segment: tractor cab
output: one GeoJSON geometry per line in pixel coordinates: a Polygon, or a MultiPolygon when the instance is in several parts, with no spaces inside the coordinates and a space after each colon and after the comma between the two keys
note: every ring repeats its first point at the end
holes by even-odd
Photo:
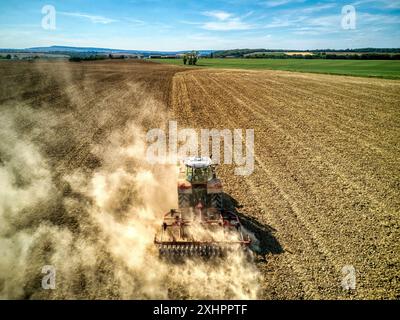
{"type": "Polygon", "coordinates": [[[190,157],[183,160],[178,179],[178,191],[179,209],[190,209],[195,207],[201,202],[203,209],[214,208],[222,208],[222,194],[223,190],[221,182],[216,176],[215,166],[209,157],[190,157]]]}
{"type": "Polygon", "coordinates": [[[215,172],[214,167],[210,158],[206,157],[192,157],[185,159],[184,164],[186,168],[186,180],[192,184],[206,184],[214,178],[215,178],[215,172]]]}

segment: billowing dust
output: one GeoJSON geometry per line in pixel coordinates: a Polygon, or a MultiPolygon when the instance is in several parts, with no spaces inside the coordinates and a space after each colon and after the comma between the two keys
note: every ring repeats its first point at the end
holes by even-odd
{"type": "MultiPolygon", "coordinates": [[[[0,133],[0,298],[5,299],[172,299],[177,298],[246,299],[258,297],[259,274],[255,267],[237,251],[222,261],[189,260],[184,263],[174,264],[160,260],[153,244],[154,236],[161,223],[164,212],[177,206],[176,183],[176,166],[152,166],[145,161],[146,144],[145,136],[148,126],[162,126],[168,122],[167,111],[163,101],[133,76],[118,80],[116,87],[105,88],[107,96],[98,99],[97,82],[70,69],[69,64],[58,66],[37,64],[30,75],[39,78],[43,87],[56,83],[54,98],[37,103],[42,88],[39,84],[30,100],[21,95],[1,100],[0,133]],[[54,266],[56,271],[56,289],[42,290],[42,268],[46,265],[54,266]],[[96,139],[91,127],[98,129],[119,114],[122,120],[114,120],[113,125],[101,130],[101,139],[96,139]],[[95,107],[94,113],[88,116],[85,109],[95,107]],[[115,106],[107,105],[110,101],[117,101],[115,106]],[[81,155],[81,164],[75,161],[81,155]],[[87,165],[87,159],[91,159],[92,165],[87,165]],[[60,102],[58,107],[52,105],[60,102]]],[[[25,89],[17,88],[16,93],[25,89]]]]}

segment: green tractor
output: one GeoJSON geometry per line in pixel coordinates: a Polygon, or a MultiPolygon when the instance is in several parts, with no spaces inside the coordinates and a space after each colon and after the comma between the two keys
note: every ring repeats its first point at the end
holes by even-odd
{"type": "Polygon", "coordinates": [[[183,62],[186,66],[186,64],[191,65],[196,65],[196,64],[198,60],[198,56],[197,52],[193,51],[193,52],[185,54],[183,57],[183,62]]]}

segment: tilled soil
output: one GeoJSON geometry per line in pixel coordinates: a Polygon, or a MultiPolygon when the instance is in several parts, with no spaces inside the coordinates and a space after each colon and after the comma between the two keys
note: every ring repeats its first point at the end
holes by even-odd
{"type": "Polygon", "coordinates": [[[225,184],[225,190],[240,204],[244,222],[260,239],[262,252],[265,260],[259,259],[257,264],[264,274],[263,298],[295,299],[380,298],[399,298],[400,292],[400,216],[400,170],[398,164],[400,157],[400,83],[393,81],[267,71],[220,71],[203,70],[180,73],[173,78],[172,110],[182,126],[202,128],[255,129],[255,172],[247,177],[234,176],[231,166],[221,166],[219,172],[225,184]],[[356,273],[356,291],[344,292],[341,286],[342,268],[347,265],[354,266],[356,273]]]}
{"type": "MultiPolygon", "coordinates": [[[[52,178],[62,197],[72,196],[62,177],[78,169],[90,173],[102,166],[102,158],[92,152],[94,146],[109,143],[111,134],[132,122],[144,130],[165,126],[168,120],[177,120],[180,128],[255,129],[255,172],[247,177],[233,175],[234,166],[224,165],[217,168],[227,193],[236,203],[243,223],[261,242],[255,261],[263,279],[259,297],[265,299],[336,299],[340,298],[379,299],[400,299],[400,170],[398,165],[400,158],[400,81],[269,71],[191,70],[145,62],[106,61],[85,63],[1,62],[0,108],[7,114],[15,110],[16,135],[30,140],[39,147],[52,169],[52,178]],[[341,286],[342,268],[347,265],[354,266],[356,273],[356,290],[344,291],[341,286]]],[[[62,207],[51,207],[49,222],[83,233],[86,227],[79,222],[80,212],[58,214],[62,207]]],[[[119,298],[112,287],[101,298],[119,298]]],[[[28,289],[22,297],[35,297],[35,289],[28,289]]],[[[0,165],[8,160],[0,155],[0,165]]],[[[91,291],[87,297],[99,297],[91,291]]],[[[0,289],[7,286],[2,279],[0,289]]]]}

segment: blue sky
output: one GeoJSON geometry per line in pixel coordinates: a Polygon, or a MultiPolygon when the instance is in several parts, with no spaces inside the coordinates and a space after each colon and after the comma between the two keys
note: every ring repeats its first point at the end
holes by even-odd
{"type": "Polygon", "coordinates": [[[400,0],[351,0],[347,1],[317,0],[228,0],[224,1],[212,0],[191,1],[177,0],[72,0],[64,1],[10,0],[0,2],[0,48],[23,48],[56,45],[102,47],[124,49],[153,50],[174,50],[248,48],[314,49],[321,48],[400,47],[400,0]],[[343,5],[353,5],[356,10],[356,29],[346,30],[341,27],[343,5]],[[56,11],[56,30],[47,30],[42,28],[42,8],[46,5],[53,5],[56,11]]]}

